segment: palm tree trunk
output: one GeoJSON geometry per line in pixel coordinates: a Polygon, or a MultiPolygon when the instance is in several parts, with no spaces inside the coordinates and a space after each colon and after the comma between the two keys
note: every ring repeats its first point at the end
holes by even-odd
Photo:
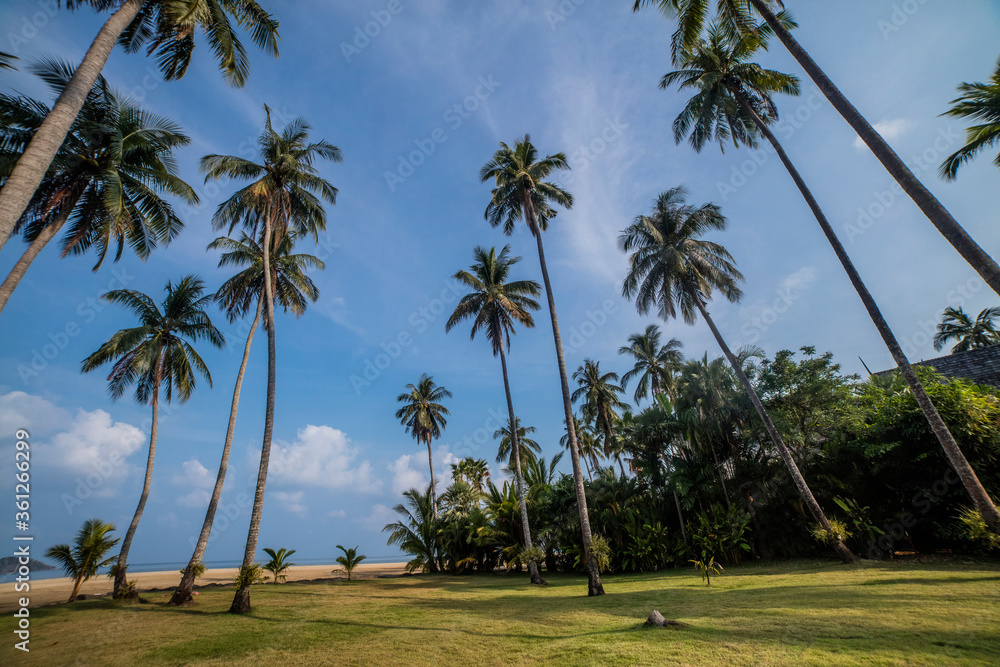
{"type": "MultiPolygon", "coordinates": [[[[520,508],[525,548],[529,550],[533,548],[526,502],[526,495],[522,472],[519,437],[517,432],[516,419],[513,407],[505,354],[502,340],[499,351],[501,361],[505,392],[509,415],[512,452],[515,465],[515,479],[520,508]]],[[[544,581],[540,576],[538,564],[534,559],[529,559],[528,564],[529,575],[532,583],[538,585],[545,585],[544,581]]]]}
{"type": "Polygon", "coordinates": [[[803,196],[832,247],[916,400],[930,427],[980,513],[994,532],[1000,535],[1000,513],[953,437],[913,369],[876,303],[818,203],[778,140],[741,94],[735,94],[745,113],[752,117],[757,127],[770,143],[803,196]]]}
{"type": "MultiPolygon", "coordinates": [[[[272,440],[275,403],[276,377],[275,323],[274,300],[274,288],[270,279],[264,279],[264,296],[268,346],[268,377],[263,441],[255,495],[247,541],[242,566],[244,572],[253,567],[255,560],[264,500],[272,440]]],[[[273,233],[273,218],[270,213],[264,217],[263,256],[263,276],[271,277],[271,244],[273,233]]],[[[229,613],[247,613],[251,612],[250,583],[244,580],[243,585],[237,588],[229,613]]]]}
{"type": "Polygon", "coordinates": [[[83,582],[84,575],[81,573],[76,579],[70,596],[67,602],[72,602],[77,599],[78,594],[83,582]]]}
{"type": "Polygon", "coordinates": [[[73,76],[32,138],[28,146],[19,159],[0,193],[0,250],[8,240],[78,115],[88,95],[98,79],[119,37],[137,15],[144,4],[143,0],[127,0],[108,19],[98,33],[73,76]]]}
{"type": "Polygon", "coordinates": [[[722,488],[727,507],[731,506],[731,502],[725,482],[723,472],[723,470],[714,447],[714,443],[709,438],[709,447],[713,455],[713,458],[722,488]]]}
{"type": "Polygon", "coordinates": [[[545,260],[542,236],[529,199],[524,202],[525,217],[529,227],[536,239],[539,261],[545,287],[556,350],[567,430],[581,527],[584,556],[588,578],[588,596],[604,595],[604,591],[596,561],[591,554],[591,544],[592,536],[583,478],[580,463],[580,457],[577,439],[573,421],[573,415],[566,367],[552,289],[545,260]]]}
{"type": "Polygon", "coordinates": [[[1000,266],[969,235],[941,203],[920,181],[864,117],[842,93],[778,19],[763,0],[749,0],[772,29],[783,44],[840,114],[852,127],[890,174],[944,237],[975,270],[994,291],[1000,294],[1000,266]]]}
{"type": "MultiPolygon", "coordinates": [[[[802,475],[790,452],[781,437],[739,363],[724,340],[706,309],[699,295],[695,300],[698,308],[748,395],[791,475],[795,485],[814,518],[828,533],[832,533],[831,525],[802,475]]],[[[838,538],[833,541],[833,547],[838,556],[846,563],[856,562],[856,557],[838,538]]]]}
{"type": "Polygon", "coordinates": [[[73,196],[72,200],[66,203],[55,220],[50,224],[44,227],[24,252],[0,287],[0,312],[2,312],[13,292],[23,278],[32,263],[44,248],[58,233],[65,224],[82,195],[82,192],[73,196]]]}
{"type": "Polygon", "coordinates": [[[242,384],[249,359],[251,345],[262,315],[264,296],[259,297],[255,316],[246,340],[243,358],[236,381],[222,457],[215,485],[198,541],[192,556],[183,574],[182,578],[169,603],[171,605],[185,604],[192,601],[191,591],[195,580],[194,568],[202,562],[211,532],[226,477],[236,422],[242,384]]]}
{"type": "Polygon", "coordinates": [[[124,596],[127,585],[127,559],[133,539],[143,513],[150,492],[156,447],[158,432],[158,401],[160,385],[162,381],[164,360],[162,354],[157,362],[151,399],[151,432],[144,482],[139,502],[129,527],[123,540],[117,564],[113,590],[113,599],[120,599],[124,596]]]}
{"type": "Polygon", "coordinates": [[[429,432],[428,432],[425,437],[428,454],[430,477],[430,490],[432,501],[433,518],[438,519],[438,500],[436,492],[436,480],[433,466],[432,449],[432,438],[429,432]]]}

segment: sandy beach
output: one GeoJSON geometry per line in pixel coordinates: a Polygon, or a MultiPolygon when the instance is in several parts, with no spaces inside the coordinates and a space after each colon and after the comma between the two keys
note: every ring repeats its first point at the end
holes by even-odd
{"type": "MultiPolygon", "coordinates": [[[[16,609],[18,597],[29,597],[31,608],[50,604],[66,602],[72,589],[72,580],[65,577],[32,581],[29,592],[14,592],[15,583],[0,584],[0,612],[16,609]]],[[[180,571],[153,572],[130,573],[128,579],[136,581],[138,590],[151,602],[167,592],[148,592],[152,589],[171,589],[179,583],[180,571]]],[[[338,564],[295,566],[289,568],[287,582],[320,579],[347,579],[342,571],[334,572],[338,564]]],[[[404,574],[405,562],[395,563],[360,563],[351,577],[358,579],[369,579],[404,574]]],[[[197,580],[197,587],[213,584],[231,585],[237,573],[238,568],[208,569],[205,574],[197,580]]],[[[111,595],[113,581],[102,575],[85,582],[81,587],[80,594],[90,596],[111,595]]]]}

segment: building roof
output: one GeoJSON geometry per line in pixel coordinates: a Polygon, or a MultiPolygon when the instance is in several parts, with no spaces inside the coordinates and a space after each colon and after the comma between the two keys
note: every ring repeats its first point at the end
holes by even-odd
{"type": "MultiPolygon", "coordinates": [[[[987,385],[1000,389],[1000,345],[956,353],[936,358],[913,363],[912,366],[926,366],[947,377],[965,379],[980,385],[987,385]]],[[[876,375],[892,372],[892,370],[878,372],[876,375]]]]}

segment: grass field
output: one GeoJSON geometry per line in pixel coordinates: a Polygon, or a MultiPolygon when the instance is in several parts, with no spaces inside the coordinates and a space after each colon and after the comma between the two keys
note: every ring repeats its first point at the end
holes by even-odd
{"type": "Polygon", "coordinates": [[[143,594],[152,603],[117,606],[103,598],[32,610],[30,655],[13,649],[12,616],[5,615],[0,625],[5,641],[0,650],[0,664],[46,665],[360,665],[487,665],[491,664],[594,665],[676,664],[698,665],[1000,665],[1000,563],[866,564],[851,567],[818,562],[794,562],[731,568],[708,589],[692,571],[606,577],[604,598],[587,599],[583,578],[555,574],[546,588],[530,587],[523,576],[427,576],[348,582],[260,585],[254,589],[254,612],[245,618],[227,615],[232,589],[204,590],[194,607],[169,609],[160,593],[143,594]],[[653,608],[688,626],[681,629],[644,628],[643,622],[653,608]]]}

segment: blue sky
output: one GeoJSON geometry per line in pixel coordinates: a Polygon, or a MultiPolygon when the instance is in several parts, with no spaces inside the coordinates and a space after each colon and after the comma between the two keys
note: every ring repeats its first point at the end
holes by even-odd
{"type": "MultiPolygon", "coordinates": [[[[149,425],[148,409],[127,399],[111,402],[101,373],[79,374],[79,362],[131,319],[96,299],[110,288],[126,287],[159,296],[166,281],[198,272],[214,290],[226,277],[205,247],[214,237],[210,215],[234,186],[203,185],[196,163],[204,153],[242,153],[254,144],[267,102],[282,121],[303,115],[319,136],[343,148],[345,162],[322,170],[341,191],[318,249],[328,268],[314,275],[322,296],[301,319],[278,317],[276,443],[259,546],[296,548],[301,558],[332,558],[337,543],[354,545],[371,556],[394,556],[381,533],[401,490],[427,480],[426,450],[413,443],[393,417],[396,394],[425,371],[454,392],[449,426],[433,452],[439,475],[457,455],[494,459],[493,431],[504,408],[499,366],[483,341],[443,329],[456,289],[448,277],[470,264],[472,247],[509,244],[523,258],[515,277],[540,280],[533,240],[525,231],[508,238],[482,220],[490,189],[476,175],[498,144],[529,132],[541,152],[566,151],[574,171],[558,180],[576,196],[574,209],[560,214],[544,240],[570,369],[593,357],[609,370],[627,370],[616,349],[649,322],[619,295],[626,259],[615,247],[616,234],[668,187],[688,185],[691,203],[719,202],[731,224],[717,239],[730,249],[747,280],[742,304],[714,303],[710,309],[731,345],[757,344],[769,353],[809,345],[828,351],[850,372],[889,367],[888,355],[801,198],[773,153],[707,149],[700,155],[673,142],[670,126],[685,98],[656,87],[668,64],[670,24],[652,11],[632,15],[629,2],[564,1],[464,3],[455,0],[268,3],[281,23],[281,59],[253,53],[253,76],[244,90],[226,87],[203,43],[183,81],[162,82],[150,58],[115,51],[104,73],[114,86],[182,124],[193,140],[179,155],[184,177],[198,189],[202,206],[183,210],[186,231],[143,264],[130,256],[93,274],[91,257],[60,259],[51,247],[37,260],[5,310],[0,330],[0,457],[13,462],[13,432],[27,427],[33,446],[33,529],[40,547],[66,540],[91,515],[127,527],[140,491],[149,425]]],[[[986,156],[963,169],[956,184],[940,181],[936,166],[961,144],[962,122],[941,117],[960,82],[985,80],[996,65],[1000,9],[989,0],[968,0],[960,13],[941,1],[810,3],[792,0],[800,41],[988,252],[995,254],[1000,237],[995,205],[1000,176],[986,156]]],[[[985,286],[909,201],[810,82],[804,80],[801,98],[778,100],[783,119],[778,134],[828,214],[911,359],[935,357],[928,332],[948,305],[977,311],[996,302],[985,286]]],[[[232,345],[224,351],[201,350],[213,373],[214,389],[203,384],[188,403],[163,409],[152,493],[132,550],[132,563],[186,561],[201,523],[218,462],[245,331],[217,316],[232,345]]],[[[239,558],[245,538],[263,422],[266,344],[258,337],[243,392],[230,472],[208,561],[239,558]]],[[[510,359],[515,408],[550,458],[559,450],[561,403],[550,329],[542,313],[535,329],[517,334],[510,359]]],[[[88,11],[46,13],[52,3],[8,0],[0,8],[0,48],[27,59],[50,54],[78,62],[104,19],[88,11]]],[[[706,326],[670,322],[664,331],[682,340],[688,357],[720,354],[706,326]]],[[[5,72],[1,87],[48,98],[45,89],[28,74],[5,72]]],[[[779,44],[760,58],[769,67],[803,75],[779,44]]],[[[0,258],[0,270],[7,272],[24,246],[12,241],[0,258]]],[[[0,487],[14,493],[8,474],[0,487]]]]}

